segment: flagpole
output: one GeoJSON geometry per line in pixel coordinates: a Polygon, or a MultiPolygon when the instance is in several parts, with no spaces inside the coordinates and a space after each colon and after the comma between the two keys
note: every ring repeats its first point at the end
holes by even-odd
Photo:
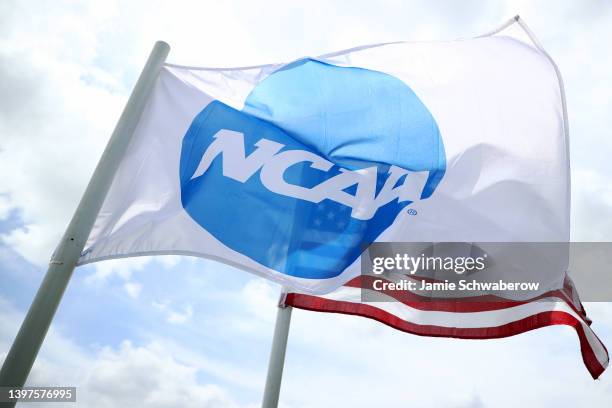
{"type": "MultiPolygon", "coordinates": [[[[0,374],[0,386],[23,387],[60,301],[112,182],[118,166],[129,144],[157,77],[170,49],[167,43],[158,40],[154,46],[112,134],[80,202],[51,260],[46,274],[3,364],[0,374]]],[[[16,403],[7,403],[0,406],[12,407],[16,403]]]]}
{"type": "Polygon", "coordinates": [[[265,387],[262,405],[262,408],[277,408],[278,404],[286,350],[292,311],[292,307],[285,305],[286,289],[282,288],[281,294],[278,306],[277,315],[272,344],[265,387]]]}

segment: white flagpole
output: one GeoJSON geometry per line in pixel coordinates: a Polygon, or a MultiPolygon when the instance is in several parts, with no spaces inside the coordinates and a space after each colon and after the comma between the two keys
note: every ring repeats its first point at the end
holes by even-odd
{"type": "Polygon", "coordinates": [[[283,370],[291,317],[292,307],[285,305],[286,289],[282,288],[278,309],[270,356],[268,369],[262,405],[262,408],[277,408],[278,404],[283,370]]]}
{"type": "MultiPolygon", "coordinates": [[[[0,371],[0,386],[23,387],[60,301],[112,182],[118,166],[128,146],[161,68],[171,48],[166,42],[157,41],[134,88],[78,206],[50,262],[47,272],[5,360],[0,371]]],[[[8,403],[1,406],[13,407],[15,403],[8,403]]]]}

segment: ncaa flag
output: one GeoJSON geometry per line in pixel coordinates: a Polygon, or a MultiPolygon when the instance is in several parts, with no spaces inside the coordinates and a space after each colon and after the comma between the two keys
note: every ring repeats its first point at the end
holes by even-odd
{"type": "MultiPolygon", "coordinates": [[[[165,254],[193,255],[223,262],[275,281],[297,291],[313,294],[329,293],[360,274],[360,253],[372,242],[451,241],[468,242],[569,241],[569,158],[562,86],[554,62],[515,25],[504,31],[472,39],[442,42],[402,42],[362,47],[287,63],[238,68],[199,68],[167,64],[163,67],[80,258],[79,264],[131,256],[165,254]]],[[[547,290],[562,282],[565,272],[562,267],[541,286],[547,290]]]]}

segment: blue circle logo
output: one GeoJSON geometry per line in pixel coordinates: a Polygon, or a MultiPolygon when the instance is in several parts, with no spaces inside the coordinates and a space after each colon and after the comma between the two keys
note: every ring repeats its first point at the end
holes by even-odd
{"type": "Polygon", "coordinates": [[[270,75],[253,89],[240,112],[217,100],[210,103],[194,119],[183,140],[180,162],[181,201],[186,212],[200,225],[226,246],[276,271],[301,278],[323,279],[337,276],[357,258],[397,217],[412,201],[430,198],[444,175],[446,167],[444,147],[436,121],[415,93],[403,82],[388,74],[360,68],[334,66],[314,59],[303,59],[288,65],[270,75]],[[412,174],[426,175],[417,195],[412,192],[412,174]]]}

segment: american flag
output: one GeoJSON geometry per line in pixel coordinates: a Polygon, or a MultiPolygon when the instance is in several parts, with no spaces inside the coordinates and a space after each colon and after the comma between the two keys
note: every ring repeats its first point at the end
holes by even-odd
{"type": "Polygon", "coordinates": [[[586,367],[594,379],[598,378],[606,368],[609,362],[609,356],[606,348],[590,327],[591,321],[587,316],[570,279],[566,277],[564,289],[548,292],[529,301],[491,301],[487,299],[472,298],[468,301],[455,299],[440,299],[424,298],[406,291],[379,291],[369,294],[385,301],[363,302],[364,291],[374,291],[367,280],[372,276],[362,275],[353,279],[340,288],[328,294],[318,296],[295,293],[287,293],[280,301],[286,305],[305,310],[360,316],[376,320],[398,330],[422,336],[445,337],[464,339],[490,339],[507,337],[552,325],[567,325],[574,329],[579,339],[582,357],[586,367]]]}

